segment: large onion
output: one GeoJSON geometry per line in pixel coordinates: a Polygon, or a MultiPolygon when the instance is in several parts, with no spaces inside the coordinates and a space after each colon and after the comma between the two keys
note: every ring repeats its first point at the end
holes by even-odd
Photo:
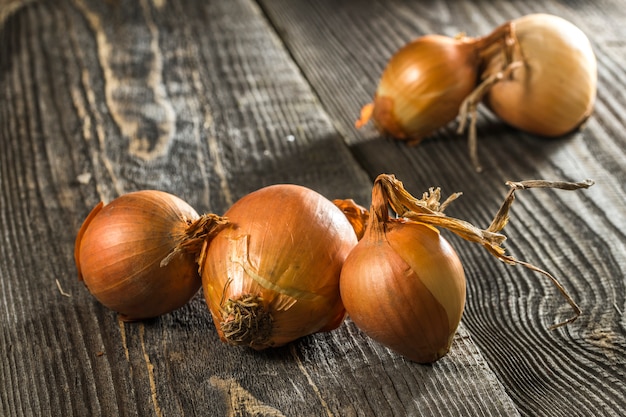
{"type": "Polygon", "coordinates": [[[258,349],[282,345],[303,336],[320,331],[332,330],[341,324],[346,313],[339,292],[339,277],[343,262],[357,242],[355,231],[342,211],[331,202],[313,190],[297,185],[280,184],[263,188],[247,195],[234,204],[225,214],[231,224],[211,241],[201,266],[204,294],[220,337],[228,343],[248,346],[258,349]]]}
{"type": "Polygon", "coordinates": [[[447,354],[464,310],[466,292],[464,270],[456,252],[434,227],[406,219],[389,218],[388,203],[392,189],[398,189],[402,184],[386,176],[380,176],[375,183],[372,193],[372,206],[365,234],[350,254],[344,265],[341,275],[341,295],[347,312],[356,325],[372,338],[412,360],[421,363],[432,362],[447,354]]]}

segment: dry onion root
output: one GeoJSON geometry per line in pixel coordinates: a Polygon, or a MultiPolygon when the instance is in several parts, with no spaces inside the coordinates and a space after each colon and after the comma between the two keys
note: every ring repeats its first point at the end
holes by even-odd
{"type": "Polygon", "coordinates": [[[460,36],[453,38],[435,35],[427,35],[407,44],[393,55],[383,72],[372,103],[365,104],[355,125],[358,129],[371,120],[381,132],[413,144],[420,141],[456,118],[460,118],[459,132],[464,132],[466,120],[471,119],[468,138],[471,158],[476,169],[480,170],[476,149],[476,108],[482,101],[503,121],[523,131],[547,137],[561,136],[577,128],[591,115],[597,87],[597,64],[590,42],[582,31],[571,23],[559,17],[545,14],[532,14],[505,23],[486,36],[475,38],[460,36]]]}
{"type": "Polygon", "coordinates": [[[553,188],[571,190],[590,187],[594,182],[588,180],[580,183],[537,181],[508,182],[510,190],[488,229],[481,229],[467,222],[444,215],[444,209],[461,194],[454,194],[441,204],[439,189],[432,189],[419,200],[411,196],[394,176],[382,174],[376,179],[372,193],[372,204],[365,234],[347,258],[341,273],[341,296],[349,316],[356,325],[372,338],[411,360],[421,363],[433,362],[447,354],[461,318],[465,302],[465,276],[461,263],[452,247],[440,234],[437,228],[447,229],[466,240],[481,244],[495,257],[509,264],[519,264],[550,278],[575,312],[572,317],[551,327],[556,328],[574,321],[580,314],[580,309],[555,277],[544,270],[506,254],[502,245],[506,238],[501,232],[509,220],[509,209],[514,200],[514,191],[532,188],[553,188]],[[397,214],[399,218],[389,218],[388,206],[397,214]]]}

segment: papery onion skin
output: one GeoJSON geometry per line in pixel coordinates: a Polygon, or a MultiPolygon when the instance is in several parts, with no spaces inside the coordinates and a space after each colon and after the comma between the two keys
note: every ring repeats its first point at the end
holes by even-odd
{"type": "Polygon", "coordinates": [[[221,339],[231,344],[246,345],[258,350],[282,345],[304,336],[320,331],[328,331],[340,326],[346,314],[339,294],[339,277],[343,262],[357,242],[355,231],[342,211],[331,202],[313,190],[298,185],[278,184],[252,192],[235,203],[225,214],[231,224],[214,238],[209,246],[201,268],[204,294],[221,339]]]}
{"type": "Polygon", "coordinates": [[[454,38],[438,35],[426,35],[411,42],[400,49],[392,56],[383,72],[372,104],[364,106],[363,117],[355,124],[359,127],[366,123],[370,116],[379,130],[397,139],[405,139],[415,143],[430,135],[456,118],[461,104],[476,86],[480,61],[474,40],[470,38],[454,38]]]}
{"type": "MultiPolygon", "coordinates": [[[[597,85],[597,63],[590,41],[580,29],[563,18],[546,14],[532,14],[512,21],[514,38],[511,61],[520,61],[524,64],[513,71],[510,77],[506,77],[491,87],[484,100],[485,104],[500,118],[512,126],[529,133],[547,137],[558,137],[575,130],[591,115],[595,101],[597,85]]],[[[499,72],[507,65],[507,56],[503,53],[499,53],[489,60],[486,67],[482,72],[483,79],[499,72]]]]}
{"type": "Polygon", "coordinates": [[[353,228],[359,241],[363,236],[366,228],[369,215],[368,211],[362,206],[358,204],[352,199],[336,199],[332,201],[344,214],[353,227],[353,228]]]}
{"type": "Polygon", "coordinates": [[[128,321],[152,318],[172,311],[184,305],[199,290],[201,283],[195,253],[181,253],[171,258],[167,265],[161,266],[161,261],[166,258],[184,237],[186,229],[190,222],[199,218],[198,213],[183,200],[171,194],[154,190],[143,190],[122,195],[106,205],[99,203],[92,211],[83,224],[76,238],[75,251],[75,260],[79,276],[93,296],[106,307],[119,313],[122,319],[128,321]]]}
{"type": "Polygon", "coordinates": [[[348,315],[354,323],[370,337],[411,360],[420,363],[431,363],[444,356],[449,350],[463,313],[466,295],[466,282],[462,265],[455,251],[436,229],[422,224],[392,218],[384,224],[384,233],[366,233],[364,237],[348,256],[341,273],[341,295],[348,315]]]}

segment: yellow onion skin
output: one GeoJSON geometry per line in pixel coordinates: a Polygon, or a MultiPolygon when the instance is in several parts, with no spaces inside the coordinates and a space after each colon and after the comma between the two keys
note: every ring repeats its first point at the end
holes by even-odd
{"type": "Polygon", "coordinates": [[[317,192],[298,185],[279,184],[262,188],[245,196],[234,204],[225,214],[231,223],[211,241],[201,268],[204,294],[220,338],[229,344],[249,346],[257,350],[279,346],[315,332],[332,330],[342,323],[345,313],[339,290],[339,278],[343,262],[357,242],[355,231],[342,211],[317,192]]]}
{"type": "MultiPolygon", "coordinates": [[[[478,81],[480,60],[473,38],[454,38],[438,35],[426,35],[409,43],[397,51],[389,61],[381,76],[371,109],[364,108],[366,115],[370,110],[372,120],[380,131],[397,139],[404,139],[415,143],[430,135],[456,118],[463,100],[472,92],[478,81]]],[[[357,127],[367,122],[367,118],[357,122],[357,127]]]]}
{"type": "Polygon", "coordinates": [[[466,294],[466,282],[462,265],[455,251],[436,229],[426,225],[397,219],[390,219],[384,226],[384,231],[367,232],[345,261],[341,276],[341,295],[349,317],[368,336],[413,361],[420,363],[431,363],[444,356],[449,350],[464,309],[466,294]]]}
{"type": "MultiPolygon", "coordinates": [[[[532,14],[512,21],[513,31],[516,41],[513,45],[511,61],[522,61],[523,65],[501,81],[492,86],[484,100],[485,104],[500,118],[512,126],[529,133],[547,137],[558,137],[578,128],[591,115],[595,99],[597,86],[597,62],[589,40],[579,28],[566,20],[556,16],[545,14],[532,14]]],[[[485,78],[502,70],[506,63],[505,54],[499,53],[489,60],[481,75],[485,78]]]]}
{"type": "Polygon", "coordinates": [[[119,313],[122,319],[128,321],[152,318],[172,311],[184,305],[202,287],[195,253],[180,253],[172,257],[166,265],[161,266],[161,261],[167,257],[181,240],[185,239],[185,231],[190,222],[198,218],[198,213],[182,199],[168,193],[154,190],[143,190],[122,195],[105,206],[102,202],[95,207],[84,222],[77,236],[75,246],[75,260],[79,276],[93,296],[106,307],[119,313]]]}

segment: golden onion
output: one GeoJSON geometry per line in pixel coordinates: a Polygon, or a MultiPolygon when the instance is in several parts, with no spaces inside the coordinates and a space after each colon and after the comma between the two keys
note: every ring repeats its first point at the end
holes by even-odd
{"type": "Polygon", "coordinates": [[[466,294],[464,271],[456,252],[440,234],[438,228],[444,228],[471,242],[479,243],[498,259],[510,264],[520,264],[551,279],[576,313],[573,317],[554,326],[557,327],[574,321],[580,313],[580,309],[554,277],[539,268],[506,254],[501,245],[507,237],[500,233],[509,220],[509,211],[516,190],[531,188],[556,188],[572,190],[589,187],[593,182],[587,181],[578,183],[537,181],[509,183],[511,189],[489,227],[483,230],[465,221],[446,216],[443,211],[460,193],[454,194],[440,204],[440,190],[432,188],[419,199],[412,197],[394,176],[382,174],[376,178],[372,192],[372,204],[364,236],[350,253],[344,264],[341,274],[340,289],[344,305],[350,318],[368,336],[411,360],[421,363],[434,362],[448,353],[463,312],[466,294]],[[389,206],[397,214],[399,218],[389,218],[389,206]]]}
{"type": "Polygon", "coordinates": [[[93,296],[105,306],[119,313],[122,320],[137,320],[155,317],[181,307],[197,292],[201,285],[196,259],[209,236],[225,224],[225,220],[211,214],[201,216],[185,201],[169,193],[153,190],[143,190],[122,195],[106,205],[102,202],[95,206],[83,223],[77,235],[75,245],[75,260],[79,278],[93,296]]]}
{"type": "MultiPolygon", "coordinates": [[[[500,78],[488,89],[484,98],[485,104],[500,118],[509,124],[523,131],[547,137],[561,136],[579,127],[591,115],[596,95],[597,83],[597,63],[590,41],[578,27],[563,18],[546,14],[531,14],[510,22],[511,30],[507,29],[511,40],[501,51],[490,56],[480,77],[486,80],[518,62],[522,64],[510,71],[510,75],[500,78]]],[[[499,27],[496,32],[504,29],[499,27]]]]}
{"type": "Polygon", "coordinates": [[[220,338],[227,343],[261,349],[278,346],[315,332],[332,330],[342,323],[345,313],[339,290],[339,277],[343,262],[357,242],[355,231],[343,212],[330,201],[318,193],[305,187],[287,184],[279,184],[260,189],[245,196],[235,203],[225,214],[231,224],[212,240],[201,263],[204,294],[220,338]]]}
{"type": "Polygon", "coordinates": [[[375,94],[373,102],[363,107],[360,118],[355,124],[358,129],[371,119],[379,130],[396,138],[408,140],[412,143],[416,143],[453,120],[458,114],[460,106],[465,98],[472,92],[478,80],[480,59],[474,40],[466,37],[453,38],[437,35],[427,35],[410,42],[395,53],[389,61],[382,75],[375,94]]]}
{"type": "Polygon", "coordinates": [[[419,363],[434,362],[448,352],[462,316],[466,295],[464,270],[456,252],[437,230],[426,225],[397,219],[389,219],[382,222],[378,219],[370,219],[373,225],[347,258],[341,273],[341,295],[349,316],[359,328],[375,340],[408,358],[419,363]]]}

